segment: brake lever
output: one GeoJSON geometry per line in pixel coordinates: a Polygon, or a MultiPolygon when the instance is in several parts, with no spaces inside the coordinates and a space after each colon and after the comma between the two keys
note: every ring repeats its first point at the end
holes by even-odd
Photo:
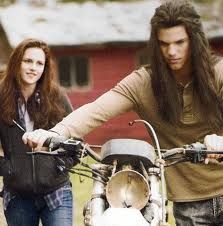
{"type": "Polygon", "coordinates": [[[57,149],[55,150],[50,152],[48,151],[40,151],[30,152],[26,152],[26,154],[31,155],[40,155],[55,156],[59,156],[57,157],[61,156],[65,156],[67,153],[67,151],[63,149],[57,149]]]}

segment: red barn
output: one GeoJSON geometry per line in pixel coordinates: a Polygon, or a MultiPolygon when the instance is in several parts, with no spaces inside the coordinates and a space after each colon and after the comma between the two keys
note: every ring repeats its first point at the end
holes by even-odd
{"type": "MultiPolygon", "coordinates": [[[[10,48],[14,48],[22,39],[29,37],[35,37],[45,40],[51,47],[56,59],[58,68],[59,80],[66,89],[74,108],[95,100],[100,95],[108,90],[133,70],[146,62],[146,51],[147,41],[149,37],[149,21],[159,3],[157,0],[145,0],[126,3],[115,3],[113,2],[101,3],[88,2],[80,4],[76,3],[58,4],[49,7],[38,7],[27,5],[16,4],[0,9],[0,17],[2,29],[0,30],[1,38],[8,48],[5,52],[6,57],[10,48]]],[[[129,137],[144,139],[149,139],[144,126],[139,124],[132,127],[128,127],[128,122],[139,117],[134,113],[127,113],[108,122],[88,135],[86,139],[88,142],[98,144],[102,143],[110,138],[129,137]]],[[[208,21],[204,21],[204,27],[211,40],[214,49],[223,53],[223,45],[221,27],[221,23],[210,17],[208,21]]],[[[198,9],[202,13],[206,13],[206,7],[197,5],[198,9]]],[[[4,54],[0,54],[0,62],[4,64],[4,59],[4,54]]]]}
{"type": "MultiPolygon", "coordinates": [[[[86,61],[83,65],[87,64],[87,70],[89,73],[89,77],[87,76],[88,81],[87,85],[81,88],[68,88],[68,93],[74,107],[78,107],[86,103],[94,101],[97,97],[105,92],[111,88],[120,80],[134,69],[139,66],[140,59],[140,55],[141,51],[145,46],[144,44],[139,44],[135,45],[126,46],[120,45],[108,45],[95,48],[90,48],[86,50],[74,48],[70,49],[71,55],[76,55],[82,57],[82,61],[86,61]]],[[[139,138],[148,137],[148,136],[141,125],[141,131],[136,130],[137,126],[131,127],[128,126],[128,122],[139,117],[133,113],[129,113],[112,120],[101,127],[103,128],[98,129],[91,133],[88,137],[88,141],[92,143],[99,143],[103,142],[109,138],[120,137],[137,137],[139,138]]],[[[63,54],[58,50],[53,51],[58,58],[63,54]]],[[[81,73],[83,76],[84,72],[81,73]]]]}

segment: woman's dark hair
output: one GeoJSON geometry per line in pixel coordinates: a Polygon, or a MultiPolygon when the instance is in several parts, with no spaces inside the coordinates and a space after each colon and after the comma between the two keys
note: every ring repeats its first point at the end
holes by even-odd
{"type": "Polygon", "coordinates": [[[50,50],[47,44],[41,40],[33,39],[25,39],[15,48],[11,55],[3,78],[0,85],[1,120],[8,124],[12,124],[12,120],[18,118],[18,100],[22,101],[26,106],[30,117],[34,122],[34,128],[43,128],[47,129],[53,126],[65,116],[65,111],[62,106],[61,103],[60,87],[58,85],[56,81],[56,74],[55,67],[50,50]],[[45,65],[43,73],[41,77],[37,83],[36,89],[30,97],[25,104],[24,98],[21,92],[21,80],[20,69],[23,57],[25,52],[29,48],[38,48],[42,49],[45,54],[45,65]]]}
{"type": "Polygon", "coordinates": [[[164,120],[173,123],[178,123],[182,112],[182,102],[178,94],[176,81],[171,71],[165,62],[161,52],[159,42],[157,36],[159,29],[164,28],[169,28],[180,25],[184,26],[188,35],[190,40],[191,56],[193,79],[197,97],[198,96],[200,104],[200,108],[210,116],[209,119],[213,126],[220,126],[219,122],[223,122],[223,107],[222,100],[218,97],[214,82],[215,76],[214,65],[215,63],[210,50],[208,41],[205,36],[201,22],[200,17],[192,5],[188,1],[182,0],[172,0],[166,2],[157,8],[154,15],[151,20],[151,34],[149,42],[150,59],[149,59],[151,68],[152,86],[158,105],[158,109],[164,120]]]}

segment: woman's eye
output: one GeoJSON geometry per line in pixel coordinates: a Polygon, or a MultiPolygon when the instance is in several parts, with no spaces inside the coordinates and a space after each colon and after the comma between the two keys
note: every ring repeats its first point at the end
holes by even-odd
{"type": "Polygon", "coordinates": [[[44,65],[42,62],[37,62],[37,64],[41,66],[44,65]]]}
{"type": "Polygon", "coordinates": [[[31,63],[33,61],[30,59],[24,59],[23,62],[27,63],[31,63]]]}

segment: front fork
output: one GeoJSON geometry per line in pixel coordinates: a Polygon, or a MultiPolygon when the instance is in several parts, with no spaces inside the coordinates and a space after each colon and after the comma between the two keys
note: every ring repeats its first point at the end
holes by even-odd
{"type": "MultiPolygon", "coordinates": [[[[84,214],[84,225],[87,226],[96,226],[97,221],[102,215],[106,209],[107,208],[106,204],[105,193],[105,184],[97,180],[93,180],[93,187],[92,191],[91,200],[85,205],[83,216],[84,214]]],[[[149,176],[150,191],[151,193],[150,200],[150,204],[152,208],[153,216],[153,218],[150,224],[150,226],[165,226],[169,224],[163,224],[162,219],[162,198],[160,192],[160,185],[159,168],[149,168],[148,176],[149,176]]],[[[108,169],[107,165],[99,164],[94,164],[92,165],[93,169],[100,170],[98,171],[103,172],[103,176],[107,177],[108,176],[110,172],[108,169]]],[[[100,176],[92,174],[97,179],[101,180],[100,176]]]]}
{"type": "MultiPolygon", "coordinates": [[[[84,218],[84,225],[87,226],[96,226],[96,221],[104,212],[106,208],[105,191],[105,186],[106,184],[99,181],[102,178],[98,175],[95,175],[93,172],[93,176],[97,179],[93,181],[93,187],[91,196],[91,200],[87,203],[84,209],[84,214],[83,212],[84,218]]],[[[107,165],[99,164],[93,164],[92,166],[94,170],[100,171],[102,174],[102,175],[106,177],[107,176],[109,171],[107,165]]]]}
{"type": "Polygon", "coordinates": [[[162,209],[162,204],[163,200],[161,199],[165,199],[166,202],[166,197],[161,197],[160,188],[160,181],[159,172],[159,168],[149,168],[149,179],[150,187],[151,191],[150,202],[151,203],[154,215],[154,217],[151,223],[151,226],[155,226],[159,225],[159,226],[163,225],[167,225],[169,224],[162,220],[162,217],[163,213],[166,217],[167,215],[166,208],[164,209],[162,209]],[[164,213],[162,212],[165,211],[164,213]]]}

